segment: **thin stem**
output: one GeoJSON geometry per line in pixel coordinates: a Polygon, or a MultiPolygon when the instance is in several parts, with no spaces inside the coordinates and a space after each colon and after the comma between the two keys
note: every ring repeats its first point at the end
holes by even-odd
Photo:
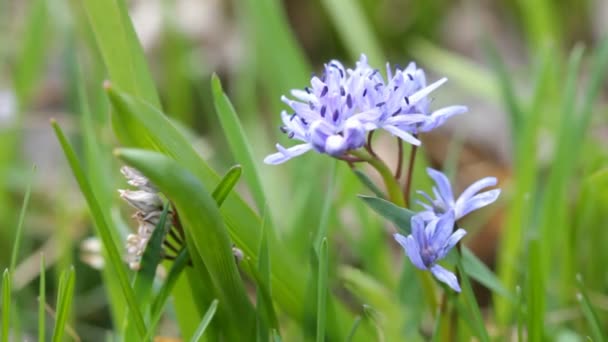
{"type": "Polygon", "coordinates": [[[400,186],[397,180],[392,173],[390,169],[383,161],[376,157],[366,154],[360,150],[355,150],[350,152],[354,156],[363,160],[369,163],[380,175],[382,177],[388,192],[388,196],[391,201],[398,206],[405,207],[404,199],[401,191],[400,186]]]}
{"type": "MultiPolygon", "coordinates": [[[[403,155],[403,143],[401,139],[397,137],[398,153],[398,157],[397,168],[395,173],[395,177],[397,180],[400,179],[402,173],[403,155]]],[[[407,203],[407,198],[406,201],[407,203]]]]}
{"type": "Polygon", "coordinates": [[[372,157],[377,158],[378,158],[377,154],[375,152],[372,147],[372,139],[374,132],[375,131],[372,131],[368,134],[367,143],[365,146],[366,149],[372,157]]]}
{"type": "Polygon", "coordinates": [[[408,169],[405,182],[403,196],[404,196],[404,200],[406,204],[410,203],[411,195],[410,197],[411,186],[413,175],[415,161],[418,148],[416,145],[412,145],[409,162],[408,165],[408,169]]]}

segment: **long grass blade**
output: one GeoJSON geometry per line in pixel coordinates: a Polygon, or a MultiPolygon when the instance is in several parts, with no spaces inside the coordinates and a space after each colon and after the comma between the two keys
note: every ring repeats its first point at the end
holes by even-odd
{"type": "Polygon", "coordinates": [[[66,324],[70,314],[73,298],[75,279],[75,271],[73,267],[72,267],[62,273],[59,283],[59,293],[56,306],[57,310],[57,315],[53,332],[52,342],[61,342],[66,329],[66,324]]]}
{"type": "Polygon", "coordinates": [[[326,238],[323,238],[319,250],[318,282],[317,293],[317,320],[316,341],[321,342],[325,341],[325,331],[327,310],[326,309],[328,289],[328,243],[326,238]]]}
{"type": "MultiPolygon", "coordinates": [[[[218,76],[214,74],[211,80],[211,86],[213,94],[215,109],[221,125],[224,131],[224,135],[228,141],[230,148],[235,160],[239,161],[243,166],[245,172],[244,177],[248,185],[251,190],[257,206],[259,210],[263,209],[267,201],[264,192],[260,178],[258,168],[256,167],[255,158],[251,149],[251,144],[248,139],[234,108],[230,101],[223,91],[221,82],[218,76]]],[[[266,219],[270,221],[270,214],[265,211],[266,219]]]]}
{"type": "Polygon", "coordinates": [[[67,160],[91,211],[97,232],[101,239],[108,257],[109,265],[113,270],[117,278],[137,329],[140,337],[144,337],[146,330],[145,324],[134,294],[129,282],[122,259],[111,234],[109,227],[105,220],[103,212],[100,207],[90,186],[78,159],[75,152],[57,122],[53,120],[51,124],[61,145],[67,160]]]}
{"type": "Polygon", "coordinates": [[[9,342],[10,333],[11,297],[11,281],[12,283],[10,270],[5,269],[2,280],[2,342],[9,342]]]}
{"type": "Polygon", "coordinates": [[[46,301],[46,270],[44,254],[40,254],[40,278],[38,300],[38,342],[46,342],[46,315],[45,311],[46,301]]]}
{"type": "Polygon", "coordinates": [[[23,228],[23,225],[26,213],[30,198],[33,180],[33,176],[36,170],[35,165],[32,169],[32,174],[26,190],[19,216],[18,222],[15,233],[14,243],[13,243],[9,269],[11,273],[14,272],[18,257],[19,250],[23,228]]]}
{"type": "Polygon", "coordinates": [[[219,302],[216,298],[211,304],[209,308],[205,314],[200,324],[195,333],[190,341],[193,342],[198,342],[203,341],[203,336],[206,330],[214,316],[219,302]]]}
{"type": "Polygon", "coordinates": [[[599,322],[601,322],[590,301],[585,288],[583,280],[580,274],[576,276],[579,291],[576,296],[576,297],[581,306],[583,313],[591,331],[592,341],[602,342],[606,341],[606,336],[603,332],[601,327],[604,326],[599,322]]]}

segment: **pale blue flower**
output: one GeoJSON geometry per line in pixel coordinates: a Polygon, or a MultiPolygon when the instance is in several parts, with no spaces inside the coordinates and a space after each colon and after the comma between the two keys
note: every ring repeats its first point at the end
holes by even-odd
{"type": "Polygon", "coordinates": [[[488,205],[496,201],[501,191],[500,189],[495,189],[479,193],[480,190],[497,185],[497,179],[493,177],[486,177],[477,181],[464,190],[460,196],[455,200],[451,186],[447,177],[442,173],[431,168],[427,168],[427,173],[434,181],[436,186],[432,188],[435,198],[433,198],[424,192],[418,191],[429,203],[418,202],[426,209],[418,214],[423,218],[428,221],[440,216],[449,211],[453,211],[456,221],[473,211],[488,205]]]}
{"type": "Polygon", "coordinates": [[[394,234],[394,238],[404,249],[406,254],[415,267],[423,270],[427,270],[431,271],[435,278],[451,287],[455,291],[460,292],[461,290],[455,275],[451,272],[436,263],[444,258],[453,247],[466,235],[466,231],[462,229],[453,230],[455,221],[454,220],[453,212],[449,212],[444,215],[427,222],[418,215],[414,215],[411,220],[412,233],[406,237],[400,234],[394,234]]]}
{"type": "Polygon", "coordinates": [[[281,113],[283,124],[280,129],[290,138],[303,143],[287,148],[276,144],[278,152],[267,156],[264,161],[268,164],[279,164],[311,150],[337,157],[344,156],[348,151],[357,149],[365,145],[368,132],[378,129],[382,129],[411,144],[420,145],[420,141],[414,135],[420,132],[426,132],[437,127],[450,117],[468,110],[463,106],[449,106],[430,113],[428,95],[447,81],[443,78],[427,86],[424,71],[411,62],[406,69],[397,68],[393,71],[388,63],[386,81],[379,71],[370,67],[365,54],[361,56],[354,69],[347,69],[338,61],[334,60],[325,65],[322,77],[312,76],[310,88],[292,90],[293,99],[283,96],[281,100],[293,109],[292,115],[285,112],[281,113]]]}

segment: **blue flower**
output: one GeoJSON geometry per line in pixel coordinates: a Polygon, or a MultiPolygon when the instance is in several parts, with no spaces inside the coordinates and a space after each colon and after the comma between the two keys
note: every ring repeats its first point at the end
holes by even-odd
{"type": "Polygon", "coordinates": [[[486,177],[477,181],[464,190],[458,198],[454,199],[452,188],[448,179],[444,174],[431,168],[427,168],[427,173],[435,182],[436,186],[433,187],[434,199],[424,192],[418,191],[430,204],[417,201],[426,209],[419,214],[424,220],[428,221],[440,216],[449,211],[453,211],[456,221],[473,211],[488,205],[496,201],[501,191],[500,189],[495,189],[479,193],[479,191],[485,188],[497,185],[497,179],[493,177],[486,177]]]}
{"type": "Polygon", "coordinates": [[[411,221],[412,233],[406,237],[400,234],[394,234],[394,238],[404,249],[406,254],[412,263],[418,268],[424,270],[430,270],[435,278],[451,287],[455,291],[460,292],[461,290],[455,275],[451,272],[436,263],[445,257],[448,253],[466,234],[465,229],[458,229],[453,232],[454,224],[454,219],[453,212],[449,212],[441,217],[427,222],[418,215],[414,215],[411,221]]]}
{"type": "Polygon", "coordinates": [[[288,134],[289,138],[301,141],[304,143],[286,149],[277,143],[278,152],[267,156],[264,161],[268,164],[279,164],[312,149],[336,157],[340,157],[350,150],[358,149],[365,144],[367,131],[371,128],[368,124],[378,116],[379,109],[365,99],[366,90],[370,83],[368,77],[373,71],[365,64],[359,63],[355,69],[345,69],[340,62],[334,60],[326,65],[322,78],[315,76],[311,79],[311,86],[301,90],[292,90],[292,95],[298,100],[293,100],[283,96],[281,100],[291,107],[294,112],[290,116],[286,111],[281,114],[283,122],[282,132],[288,134]]]}
{"type": "Polygon", "coordinates": [[[311,80],[311,85],[304,90],[294,89],[291,93],[295,100],[283,96],[282,99],[293,111],[291,115],[286,112],[281,113],[283,124],[280,130],[290,138],[303,142],[289,148],[276,144],[278,152],[265,157],[266,164],[279,164],[311,150],[337,157],[341,157],[349,151],[365,146],[367,133],[374,130],[382,129],[411,144],[420,145],[420,141],[414,135],[420,132],[426,132],[439,126],[451,116],[467,111],[465,106],[449,106],[430,113],[428,95],[447,81],[443,78],[427,86],[424,71],[411,62],[404,70],[397,68],[393,71],[387,63],[387,79],[385,80],[378,70],[368,66],[367,57],[363,54],[354,69],[347,69],[338,61],[334,60],[325,65],[324,72],[321,77],[314,76],[311,80]]]}

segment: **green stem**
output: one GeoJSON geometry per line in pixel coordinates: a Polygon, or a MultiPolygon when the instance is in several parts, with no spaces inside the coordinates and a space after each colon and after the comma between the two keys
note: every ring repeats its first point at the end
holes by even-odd
{"type": "MultiPolygon", "coordinates": [[[[405,197],[397,180],[388,166],[380,159],[364,152],[361,150],[350,151],[350,154],[360,159],[369,163],[382,177],[388,192],[389,200],[395,204],[395,205],[407,208],[405,197]]],[[[438,306],[438,302],[435,293],[435,284],[429,272],[417,270],[417,274],[426,299],[430,307],[432,313],[435,314],[435,311],[438,306]]]]}
{"type": "Polygon", "coordinates": [[[395,178],[391,170],[381,159],[372,156],[368,154],[361,150],[350,151],[350,154],[368,163],[379,173],[383,180],[387,189],[390,201],[399,206],[403,207],[407,207],[407,202],[406,204],[398,182],[395,178]]]}

